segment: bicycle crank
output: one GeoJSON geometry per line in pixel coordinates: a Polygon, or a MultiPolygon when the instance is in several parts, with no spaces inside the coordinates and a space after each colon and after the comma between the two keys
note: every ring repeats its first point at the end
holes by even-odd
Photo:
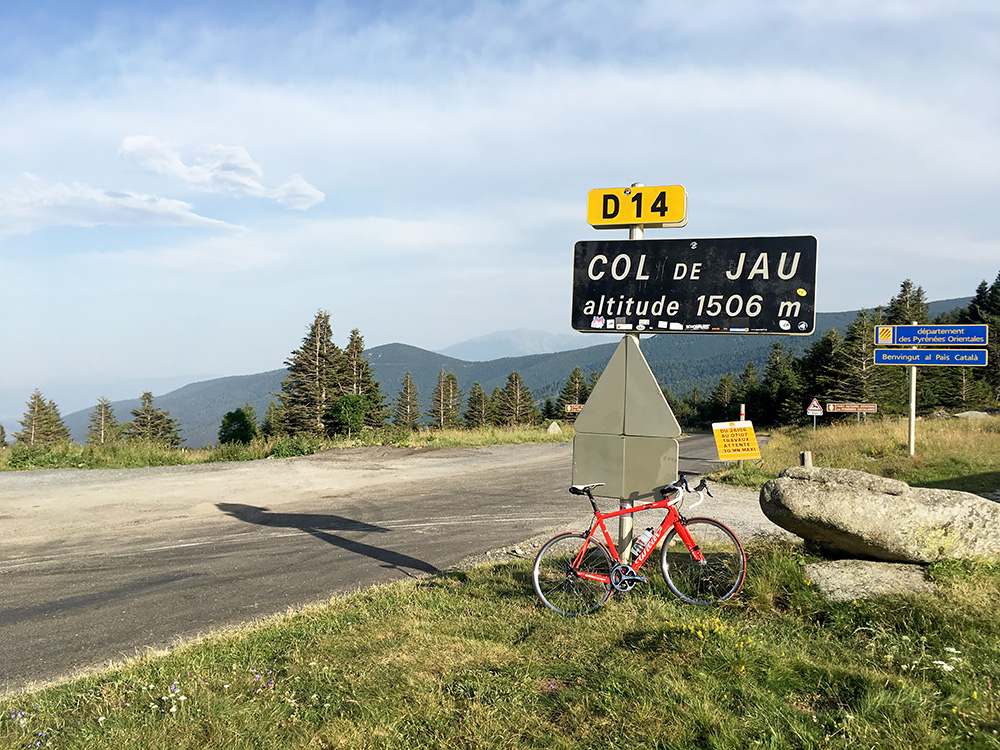
{"type": "Polygon", "coordinates": [[[625,564],[617,564],[612,570],[610,576],[610,581],[612,586],[616,591],[623,592],[631,591],[637,583],[648,583],[646,578],[638,575],[631,565],[625,564]]]}

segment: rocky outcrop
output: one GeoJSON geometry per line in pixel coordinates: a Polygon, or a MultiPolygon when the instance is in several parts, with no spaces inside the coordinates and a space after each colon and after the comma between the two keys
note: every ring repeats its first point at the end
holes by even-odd
{"type": "Polygon", "coordinates": [[[760,493],[760,508],[772,522],[805,539],[844,554],[895,562],[928,563],[947,558],[1000,558],[1000,504],[972,494],[958,491],[909,487],[906,483],[852,470],[796,467],[785,470],[780,477],[765,484],[760,493]]]}

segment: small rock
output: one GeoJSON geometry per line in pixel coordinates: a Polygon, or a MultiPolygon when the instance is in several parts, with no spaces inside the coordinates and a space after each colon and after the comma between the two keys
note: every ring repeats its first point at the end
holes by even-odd
{"type": "Polygon", "coordinates": [[[849,601],[896,594],[931,593],[936,590],[936,585],[925,579],[925,569],[919,565],[853,560],[840,560],[806,565],[806,576],[830,601],[849,601]]]}
{"type": "Polygon", "coordinates": [[[561,434],[562,430],[558,423],[553,421],[550,425],[547,430],[548,434],[561,434]]]}

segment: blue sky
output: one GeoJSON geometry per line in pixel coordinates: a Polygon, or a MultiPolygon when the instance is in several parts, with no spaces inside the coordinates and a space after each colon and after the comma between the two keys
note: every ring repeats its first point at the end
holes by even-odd
{"type": "Polygon", "coordinates": [[[934,300],[967,295],[1000,272],[1000,5],[993,0],[629,2],[526,0],[506,2],[175,2],[7,0],[0,8],[0,412],[9,431],[34,387],[58,401],[71,384],[93,387],[84,403],[60,404],[64,412],[94,404],[99,396],[138,397],[113,390],[117,382],[254,373],[280,367],[319,309],[329,310],[339,344],[357,326],[370,346],[398,341],[433,350],[500,329],[525,328],[568,334],[573,242],[626,235],[589,228],[585,220],[587,190],[600,187],[683,184],[688,190],[688,227],[647,231],[647,238],[814,234],[819,238],[818,309],[830,312],[884,304],[909,276],[934,300]]]}

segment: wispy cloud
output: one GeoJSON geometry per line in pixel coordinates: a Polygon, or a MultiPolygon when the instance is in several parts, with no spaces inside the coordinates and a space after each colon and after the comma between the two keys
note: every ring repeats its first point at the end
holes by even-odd
{"type": "Polygon", "coordinates": [[[205,145],[197,149],[192,164],[185,164],[176,150],[151,136],[134,135],[124,138],[119,154],[133,160],[145,169],[183,182],[191,189],[203,192],[248,196],[271,199],[286,207],[298,210],[305,210],[323,201],[325,195],[300,176],[295,175],[278,188],[269,190],[262,182],[264,172],[243,146],[205,145]]]}
{"type": "Polygon", "coordinates": [[[231,224],[194,213],[191,205],[183,201],[132,192],[112,192],[80,183],[47,183],[35,175],[26,172],[22,177],[22,184],[0,191],[0,236],[30,233],[46,227],[91,227],[103,225],[161,227],[200,227],[231,228],[231,224]]]}

